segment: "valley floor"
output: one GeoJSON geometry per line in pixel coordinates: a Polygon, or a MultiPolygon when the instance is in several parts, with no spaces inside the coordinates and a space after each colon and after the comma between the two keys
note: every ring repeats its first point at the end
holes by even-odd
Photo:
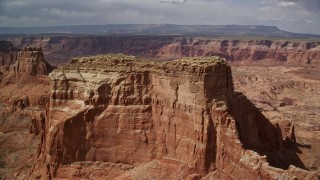
{"type": "Polygon", "coordinates": [[[235,90],[242,92],[257,106],[270,121],[275,121],[281,119],[290,119],[294,124],[297,143],[297,149],[296,151],[303,164],[307,170],[316,170],[320,168],[320,67],[287,67],[283,66],[269,67],[247,66],[232,66],[233,77],[235,90]]]}

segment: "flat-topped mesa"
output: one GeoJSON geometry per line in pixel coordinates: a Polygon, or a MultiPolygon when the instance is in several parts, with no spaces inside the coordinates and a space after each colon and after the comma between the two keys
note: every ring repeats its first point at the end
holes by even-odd
{"type": "MultiPolygon", "coordinates": [[[[217,169],[223,178],[231,178],[242,177],[246,179],[255,178],[259,176],[267,178],[276,177],[287,171],[280,170],[270,173],[266,159],[252,152],[247,152],[243,147],[261,152],[268,152],[279,151],[283,146],[282,136],[279,127],[271,124],[244,96],[234,93],[232,80],[231,69],[224,59],[216,57],[189,58],[164,62],[140,60],[132,56],[116,55],[102,55],[98,56],[73,59],[72,63],[55,70],[49,75],[51,80],[51,95],[44,141],[42,145],[42,154],[46,163],[58,165],[72,163],[78,161],[95,161],[123,163],[133,165],[138,165],[157,159],[163,162],[174,162],[184,164],[193,172],[205,174],[217,169]]],[[[53,176],[60,176],[52,172],[59,172],[50,169],[53,176]]]]}
{"type": "Polygon", "coordinates": [[[90,70],[104,72],[145,72],[158,73],[156,72],[165,73],[176,73],[180,71],[187,73],[205,73],[215,66],[215,63],[222,63],[226,64],[225,60],[221,58],[215,56],[209,57],[193,57],[185,58],[173,61],[150,61],[142,60],[134,56],[128,56],[121,54],[108,54],[104,55],[100,55],[89,57],[76,58],[72,59],[71,63],[66,65],[56,71],[79,70],[90,70]]]}
{"type": "MultiPolygon", "coordinates": [[[[217,57],[187,58],[174,61],[149,61],[141,60],[133,56],[126,56],[122,54],[110,54],[106,55],[100,55],[92,57],[85,57],[71,60],[71,63],[53,71],[50,75],[53,89],[52,95],[52,99],[64,100],[87,97],[85,101],[96,95],[101,96],[101,89],[110,88],[115,85],[119,85],[119,83],[133,74],[141,74],[138,76],[144,76],[152,74],[155,75],[165,75],[171,77],[175,77],[190,76],[192,81],[204,81],[211,76],[208,74],[224,72],[226,68],[229,69],[225,60],[217,57]],[[79,85],[80,81],[85,84],[79,85]],[[217,69],[222,68],[221,71],[217,69]],[[93,77],[92,74],[96,74],[93,77]]],[[[149,78],[145,81],[150,81],[150,76],[149,78]]],[[[151,82],[143,82],[147,84],[151,82]]],[[[233,88],[229,90],[232,92],[233,88]]]]}

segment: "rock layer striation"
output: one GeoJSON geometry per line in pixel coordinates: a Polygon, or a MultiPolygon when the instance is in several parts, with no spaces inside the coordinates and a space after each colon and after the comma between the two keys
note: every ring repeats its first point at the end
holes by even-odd
{"type": "Polygon", "coordinates": [[[0,160],[1,164],[0,173],[0,177],[7,179],[26,179],[30,176],[31,168],[37,161],[38,156],[41,151],[38,148],[44,129],[45,131],[46,111],[45,112],[46,106],[49,101],[50,83],[49,79],[47,75],[50,71],[51,67],[44,59],[41,49],[32,47],[29,47],[16,54],[14,61],[12,64],[5,65],[2,72],[0,75],[0,140],[1,144],[0,149],[0,160]]]}
{"type": "Polygon", "coordinates": [[[271,167],[269,163],[281,167],[271,159],[280,153],[285,146],[281,128],[277,125],[269,122],[247,98],[240,93],[234,92],[231,71],[225,60],[216,57],[200,58],[189,58],[167,62],[143,61],[132,56],[114,55],[101,55],[99,56],[73,59],[71,63],[53,71],[50,75],[51,83],[51,91],[50,104],[47,114],[46,128],[43,135],[41,150],[41,156],[50,177],[63,177],[58,169],[62,165],[66,165],[80,161],[96,161],[127,164],[136,166],[155,160],[170,164],[182,164],[188,167],[189,174],[198,173],[209,178],[213,172],[218,172],[220,178],[237,178],[254,179],[258,177],[265,179],[275,179],[281,176],[286,177],[316,177],[316,173],[311,173],[292,166],[287,170],[271,167]]]}
{"type": "Polygon", "coordinates": [[[274,39],[272,40],[264,39],[260,37],[244,39],[241,37],[226,37],[226,40],[220,38],[208,37],[190,37],[168,36],[133,36],[101,36],[97,37],[93,36],[78,37],[74,36],[63,37],[63,36],[10,38],[6,39],[11,42],[17,47],[22,48],[29,45],[39,46],[43,48],[47,59],[50,59],[50,63],[64,63],[68,61],[70,57],[93,55],[105,53],[121,53],[139,56],[148,58],[175,59],[182,57],[197,56],[210,56],[215,55],[225,58],[229,61],[246,64],[253,64],[262,63],[270,65],[279,64],[289,64],[293,65],[310,64],[319,64],[320,60],[320,42],[309,40],[288,39],[280,40],[274,39]]]}

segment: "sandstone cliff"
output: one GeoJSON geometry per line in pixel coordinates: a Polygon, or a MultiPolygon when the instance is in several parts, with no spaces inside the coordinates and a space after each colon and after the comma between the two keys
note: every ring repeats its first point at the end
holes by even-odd
{"type": "Polygon", "coordinates": [[[247,98],[240,93],[234,92],[231,71],[225,60],[216,57],[185,59],[167,62],[142,61],[132,56],[114,55],[101,56],[73,59],[71,63],[53,71],[50,75],[51,83],[50,107],[47,112],[47,118],[43,135],[41,150],[41,159],[43,164],[35,167],[34,176],[42,175],[42,178],[58,177],[63,178],[83,178],[80,173],[73,174],[76,165],[67,166],[80,161],[85,162],[98,162],[121,163],[138,167],[142,164],[157,160],[170,166],[177,164],[183,165],[188,169],[184,177],[197,177],[201,175],[206,178],[216,177],[226,179],[255,179],[259,177],[264,179],[291,178],[316,178],[316,174],[289,165],[297,165],[297,159],[291,159],[284,153],[287,145],[283,137],[287,135],[292,138],[289,145],[294,145],[295,141],[294,136],[283,131],[279,124],[273,124],[260,113],[247,98]],[[285,170],[273,167],[268,164],[278,167],[289,169],[285,170]]]}
{"type": "Polygon", "coordinates": [[[39,152],[38,147],[40,143],[42,131],[44,130],[46,116],[45,109],[46,105],[49,101],[50,84],[47,75],[50,71],[51,67],[44,59],[41,49],[32,47],[28,47],[19,52],[14,62],[3,69],[3,73],[0,76],[0,161],[1,165],[0,172],[0,177],[7,179],[27,179],[31,170],[37,159],[37,152],[39,152]]]}
{"type": "Polygon", "coordinates": [[[38,106],[44,108],[47,102],[48,102],[42,93],[36,93],[39,92],[44,92],[45,88],[40,87],[46,87],[49,83],[46,75],[54,69],[44,58],[41,48],[30,47],[26,47],[21,51],[17,53],[17,58],[14,63],[4,70],[4,72],[0,76],[0,91],[2,92],[0,96],[0,101],[10,107],[11,106],[14,112],[17,109],[23,109],[29,106],[38,106]]]}
{"type": "Polygon", "coordinates": [[[70,57],[89,55],[94,55],[104,53],[121,53],[150,58],[171,59],[175,59],[180,57],[195,56],[203,56],[216,55],[225,58],[229,61],[246,64],[253,64],[262,63],[274,65],[275,64],[319,64],[320,60],[320,42],[290,39],[284,40],[260,40],[261,38],[249,40],[237,40],[236,37],[225,40],[217,39],[213,37],[186,37],[164,36],[133,36],[83,36],[78,37],[74,36],[62,37],[64,36],[48,37],[36,37],[10,38],[6,39],[18,47],[24,47],[30,45],[34,45],[43,48],[47,59],[52,63],[62,64],[68,61],[70,57]]]}
{"type": "Polygon", "coordinates": [[[1,83],[0,86],[4,86],[8,84],[17,82],[24,83],[33,82],[41,79],[40,76],[48,75],[53,69],[53,67],[46,61],[44,59],[43,53],[41,48],[31,47],[26,47],[21,51],[17,53],[17,57],[14,63],[10,65],[9,69],[3,72],[3,74],[0,80],[1,83]]]}
{"type": "Polygon", "coordinates": [[[157,56],[172,56],[176,55],[177,57],[192,56],[201,56],[216,55],[224,57],[229,61],[234,61],[246,64],[259,63],[278,64],[282,63],[287,64],[306,64],[315,63],[319,64],[320,60],[320,42],[297,42],[293,41],[269,40],[207,40],[187,38],[182,40],[181,40],[162,47],[157,51],[157,56]]]}

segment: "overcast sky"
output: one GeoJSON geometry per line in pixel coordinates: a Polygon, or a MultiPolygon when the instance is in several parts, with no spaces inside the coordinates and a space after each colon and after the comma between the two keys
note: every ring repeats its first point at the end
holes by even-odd
{"type": "Polygon", "coordinates": [[[0,26],[42,26],[65,25],[107,24],[122,24],[126,23],[135,24],[159,24],[163,23],[174,24],[193,24],[216,25],[241,24],[244,25],[268,25],[277,26],[281,29],[296,32],[320,34],[320,0],[0,0],[0,26]]]}

